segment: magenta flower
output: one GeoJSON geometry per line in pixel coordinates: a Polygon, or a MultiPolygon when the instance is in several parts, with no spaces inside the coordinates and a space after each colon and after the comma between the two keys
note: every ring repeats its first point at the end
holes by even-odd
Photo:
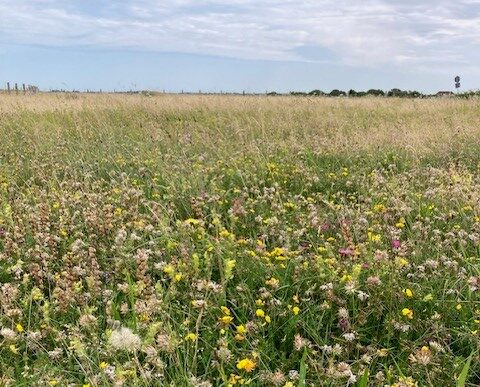
{"type": "Polygon", "coordinates": [[[392,241],[392,248],[397,249],[398,249],[401,247],[401,243],[400,240],[396,239],[395,239],[393,240],[392,241]]]}

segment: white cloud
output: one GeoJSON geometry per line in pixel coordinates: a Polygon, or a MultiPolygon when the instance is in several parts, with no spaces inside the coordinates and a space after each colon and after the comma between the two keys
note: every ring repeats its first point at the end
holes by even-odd
{"type": "Polygon", "coordinates": [[[52,46],[90,46],[102,48],[131,48],[145,50],[208,54],[246,59],[312,60],[302,55],[301,47],[317,47],[333,54],[336,62],[353,65],[383,66],[388,65],[404,66],[419,65],[466,66],[480,56],[475,52],[480,42],[480,1],[471,0],[449,1],[428,0],[421,2],[410,0],[365,0],[361,2],[353,0],[232,0],[129,0],[114,2],[103,0],[0,0],[0,12],[2,19],[0,26],[0,43],[33,44],[52,46]]]}

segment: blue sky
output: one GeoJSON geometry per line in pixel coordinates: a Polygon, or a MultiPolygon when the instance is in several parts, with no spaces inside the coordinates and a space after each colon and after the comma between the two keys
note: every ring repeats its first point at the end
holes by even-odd
{"type": "Polygon", "coordinates": [[[428,91],[452,89],[454,75],[462,75],[462,87],[469,89],[480,88],[480,0],[460,0],[454,1],[432,0],[421,1],[405,0],[231,0],[19,0],[0,0],[0,82],[37,83],[43,90],[52,88],[120,90],[137,89],[152,89],[172,91],[246,91],[250,92],[331,89],[401,88],[428,91]]]}

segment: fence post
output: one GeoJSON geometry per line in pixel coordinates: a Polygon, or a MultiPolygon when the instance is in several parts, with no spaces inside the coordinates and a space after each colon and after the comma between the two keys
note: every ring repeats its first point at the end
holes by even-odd
{"type": "Polygon", "coordinates": [[[7,92],[10,93],[10,82],[7,82],[7,92]]]}
{"type": "Polygon", "coordinates": [[[26,94],[26,86],[24,82],[22,85],[23,89],[23,93],[26,94]]]}
{"type": "Polygon", "coordinates": [[[19,84],[15,83],[15,90],[18,95],[18,85],[19,84]]]}

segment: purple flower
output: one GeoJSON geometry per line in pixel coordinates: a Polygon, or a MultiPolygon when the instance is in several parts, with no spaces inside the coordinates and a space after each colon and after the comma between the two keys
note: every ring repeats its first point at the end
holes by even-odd
{"type": "Polygon", "coordinates": [[[345,256],[353,256],[354,254],[355,253],[353,249],[349,248],[340,248],[339,251],[340,255],[345,256]]]}
{"type": "Polygon", "coordinates": [[[396,239],[395,239],[393,240],[392,241],[392,248],[397,249],[398,249],[401,247],[401,243],[400,240],[396,239]]]}

